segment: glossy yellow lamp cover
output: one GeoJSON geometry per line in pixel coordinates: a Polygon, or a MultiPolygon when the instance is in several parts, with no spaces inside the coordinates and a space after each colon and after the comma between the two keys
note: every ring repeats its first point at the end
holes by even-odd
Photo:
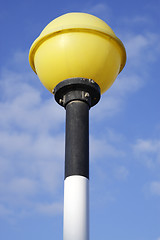
{"type": "Polygon", "coordinates": [[[68,13],[57,18],[48,24],[44,29],[40,35],[34,42],[31,47],[29,55],[29,61],[31,66],[45,87],[51,92],[52,92],[56,85],[60,82],[66,79],[79,77],[93,79],[100,87],[102,93],[106,91],[112,84],[125,65],[126,59],[126,52],[123,44],[116,36],[110,27],[102,20],[92,15],[84,13],[68,13]]]}

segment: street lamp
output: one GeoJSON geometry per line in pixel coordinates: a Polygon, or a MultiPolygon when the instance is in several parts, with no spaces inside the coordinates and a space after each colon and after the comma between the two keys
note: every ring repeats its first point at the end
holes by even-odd
{"type": "Polygon", "coordinates": [[[68,13],[57,18],[48,24],[44,29],[40,35],[34,42],[31,47],[29,55],[29,61],[33,70],[39,77],[44,86],[54,95],[57,102],[66,109],[66,124],[65,157],[64,204],[63,240],[89,240],[89,109],[93,106],[97,104],[102,93],[106,91],[113,83],[117,76],[123,70],[126,60],[126,52],[123,44],[116,36],[110,27],[102,20],[92,15],[84,13],[68,13]]]}

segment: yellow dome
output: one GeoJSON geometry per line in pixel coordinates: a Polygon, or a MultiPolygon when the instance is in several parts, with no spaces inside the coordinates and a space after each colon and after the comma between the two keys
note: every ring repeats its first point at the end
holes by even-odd
{"type": "Polygon", "coordinates": [[[39,37],[35,40],[31,47],[29,55],[29,59],[31,67],[39,77],[44,86],[51,92],[58,83],[68,78],[77,77],[91,78],[92,79],[99,84],[102,93],[110,87],[119,73],[123,68],[126,61],[126,53],[123,44],[116,36],[110,27],[102,20],[92,15],[84,13],[68,13],[57,18],[48,24],[41,33],[39,37]]]}

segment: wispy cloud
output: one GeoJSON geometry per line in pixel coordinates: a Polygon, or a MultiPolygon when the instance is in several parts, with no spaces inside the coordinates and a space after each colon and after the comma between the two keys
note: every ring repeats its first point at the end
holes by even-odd
{"type": "Polygon", "coordinates": [[[106,93],[102,95],[101,100],[94,109],[90,111],[91,113],[91,117],[92,121],[101,121],[105,119],[111,118],[114,116],[119,114],[124,111],[125,107],[127,101],[126,100],[130,94],[133,94],[141,89],[144,85],[144,79],[140,78],[137,73],[129,74],[127,71],[123,76],[119,76],[113,85],[106,93]]]}
{"type": "Polygon", "coordinates": [[[160,140],[158,139],[137,139],[136,143],[133,145],[133,149],[134,153],[138,160],[142,162],[144,164],[149,168],[155,168],[155,169],[160,167],[160,140]]]}
{"type": "Polygon", "coordinates": [[[10,210],[4,206],[5,205],[0,204],[0,217],[6,216],[5,217],[13,214],[13,211],[10,210]]]}
{"type": "Polygon", "coordinates": [[[126,166],[117,166],[114,170],[114,176],[119,180],[126,180],[129,175],[129,171],[126,166]]]}
{"type": "Polygon", "coordinates": [[[109,17],[110,19],[112,13],[111,9],[107,4],[103,2],[98,2],[100,3],[91,6],[87,6],[84,10],[85,12],[98,16],[96,17],[100,17],[104,19],[105,20],[109,20],[109,17]]]}
{"type": "MultiPolygon", "coordinates": [[[[64,124],[64,110],[57,105],[52,98],[48,99],[43,97],[41,90],[36,83],[27,67],[28,61],[27,53],[18,51],[13,57],[11,62],[9,62],[7,66],[3,66],[0,73],[0,84],[2,93],[0,97],[0,177],[0,209],[1,215],[11,216],[15,216],[15,218],[22,215],[26,212],[38,211],[35,202],[39,203],[39,213],[44,212],[38,197],[41,194],[45,194],[46,199],[54,195],[54,194],[59,195],[58,187],[61,183],[63,179],[64,140],[64,133],[60,131],[60,127],[64,124]],[[16,68],[18,64],[19,69],[16,68]]],[[[57,214],[60,210],[55,210],[60,208],[57,201],[57,205],[54,205],[54,211],[52,206],[51,210],[57,214]]]]}
{"type": "Polygon", "coordinates": [[[139,27],[143,26],[144,28],[146,25],[150,26],[153,21],[152,20],[149,16],[143,14],[141,15],[134,15],[129,17],[131,18],[125,17],[125,16],[121,18],[121,24],[122,22],[124,26],[128,26],[128,28],[139,27]]]}
{"type": "Polygon", "coordinates": [[[49,215],[51,216],[53,215],[62,213],[63,209],[63,203],[57,202],[52,203],[48,204],[50,203],[41,204],[43,203],[37,204],[36,209],[37,212],[45,215],[49,215]]]}
{"type": "Polygon", "coordinates": [[[160,181],[155,181],[151,182],[149,188],[150,186],[150,190],[151,194],[160,196],[160,181]]]}
{"type": "Polygon", "coordinates": [[[124,151],[119,149],[112,141],[112,143],[105,137],[98,138],[93,136],[90,136],[90,144],[91,158],[92,160],[101,158],[105,156],[106,157],[108,156],[112,158],[120,157],[124,157],[125,156],[125,152],[124,151]]]}
{"type": "Polygon", "coordinates": [[[156,61],[160,52],[159,49],[159,35],[158,35],[153,32],[145,32],[147,33],[136,34],[138,35],[132,34],[128,34],[128,37],[126,34],[126,43],[125,45],[127,50],[128,58],[130,62],[131,66],[133,66],[137,68],[140,68],[142,71],[147,69],[148,64],[153,62],[156,61]]]}
{"type": "Polygon", "coordinates": [[[1,114],[0,119],[1,125],[0,123],[0,128],[3,129],[16,128],[20,130],[26,130],[32,132],[43,132],[50,131],[56,128],[61,125],[64,119],[64,113],[63,109],[59,108],[56,104],[52,98],[48,100],[49,99],[43,99],[38,90],[30,84],[24,81],[23,73],[17,75],[13,72],[7,71],[1,75],[1,88],[3,93],[1,97],[0,108],[1,114]],[[8,72],[9,76],[7,76],[7,72],[8,72]]]}
{"type": "Polygon", "coordinates": [[[153,140],[147,139],[149,140],[138,139],[136,145],[134,147],[136,151],[144,153],[158,153],[160,150],[159,151],[160,147],[160,141],[158,140],[153,140]]]}

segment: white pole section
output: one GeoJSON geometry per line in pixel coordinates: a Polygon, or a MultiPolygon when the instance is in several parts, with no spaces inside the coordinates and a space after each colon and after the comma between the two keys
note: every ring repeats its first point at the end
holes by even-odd
{"type": "Polygon", "coordinates": [[[74,175],[67,177],[64,182],[64,209],[63,236],[63,240],[89,240],[89,179],[85,177],[77,175],[74,175]]]}

